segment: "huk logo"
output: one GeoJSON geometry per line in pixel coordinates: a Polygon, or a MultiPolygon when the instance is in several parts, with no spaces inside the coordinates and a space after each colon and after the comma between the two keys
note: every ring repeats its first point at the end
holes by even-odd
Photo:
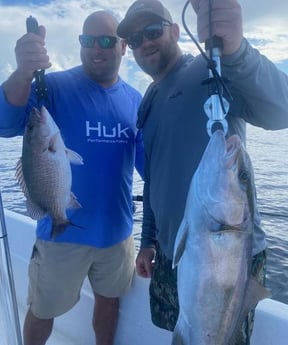
{"type": "Polygon", "coordinates": [[[124,139],[126,141],[125,139],[129,139],[129,137],[128,133],[129,127],[123,128],[122,129],[121,123],[118,123],[117,126],[116,126],[112,128],[108,128],[100,123],[102,122],[97,122],[97,126],[92,126],[90,125],[90,121],[86,121],[86,136],[90,138],[90,136],[92,140],[87,139],[90,141],[95,141],[110,140],[115,140],[120,141],[124,139]]]}

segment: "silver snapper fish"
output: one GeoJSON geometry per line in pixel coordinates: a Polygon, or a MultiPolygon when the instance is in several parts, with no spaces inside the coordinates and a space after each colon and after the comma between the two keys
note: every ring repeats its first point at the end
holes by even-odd
{"type": "Polygon", "coordinates": [[[192,180],[187,198],[184,217],[177,233],[174,250],[173,267],[177,266],[177,279],[180,311],[179,316],[173,335],[172,345],[235,345],[242,324],[249,310],[255,306],[259,300],[268,296],[268,291],[251,277],[252,245],[254,211],[256,199],[255,194],[253,171],[249,157],[237,135],[233,135],[226,140],[223,131],[218,130],[212,136],[209,142],[192,180]]]}
{"type": "Polygon", "coordinates": [[[75,152],[66,148],[60,133],[59,129],[46,108],[42,106],[41,111],[35,108],[32,109],[27,122],[23,138],[22,156],[18,162],[16,168],[16,177],[20,185],[27,200],[26,203],[28,213],[31,218],[38,220],[49,214],[52,219],[52,225],[51,238],[64,231],[66,226],[71,224],[66,215],[66,209],[71,208],[80,208],[81,206],[71,191],[72,178],[70,162],[79,165],[83,164],[82,157],[75,152]]]}

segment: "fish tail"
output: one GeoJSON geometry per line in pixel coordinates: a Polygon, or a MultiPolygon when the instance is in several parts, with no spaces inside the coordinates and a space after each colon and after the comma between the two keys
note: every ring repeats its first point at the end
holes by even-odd
{"type": "Polygon", "coordinates": [[[190,341],[190,339],[189,334],[186,333],[188,329],[187,328],[183,330],[183,324],[179,321],[181,321],[181,316],[180,316],[177,321],[176,325],[173,332],[172,341],[171,345],[193,345],[189,343],[190,341]]]}
{"type": "Polygon", "coordinates": [[[174,331],[172,339],[172,341],[171,345],[186,345],[186,342],[185,344],[182,337],[176,330],[176,332],[174,331]]]}
{"type": "Polygon", "coordinates": [[[72,226],[83,229],[84,227],[81,226],[73,223],[68,220],[66,220],[60,223],[57,223],[53,222],[52,226],[51,235],[51,239],[53,239],[57,236],[64,232],[67,226],[72,226]]]}

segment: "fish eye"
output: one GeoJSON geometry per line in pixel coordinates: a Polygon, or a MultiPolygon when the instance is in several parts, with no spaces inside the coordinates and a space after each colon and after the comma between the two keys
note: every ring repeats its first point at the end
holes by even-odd
{"type": "Polygon", "coordinates": [[[245,182],[246,182],[250,179],[250,175],[248,171],[247,170],[243,170],[241,171],[240,171],[238,176],[239,176],[240,181],[245,182]]]}

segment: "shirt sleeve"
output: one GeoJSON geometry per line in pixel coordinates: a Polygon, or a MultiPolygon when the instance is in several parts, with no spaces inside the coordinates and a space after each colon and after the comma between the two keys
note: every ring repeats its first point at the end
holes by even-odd
{"type": "Polygon", "coordinates": [[[149,180],[148,168],[149,167],[145,166],[145,180],[144,184],[143,203],[143,221],[142,225],[141,242],[141,248],[148,248],[150,247],[155,248],[156,242],[157,242],[156,237],[156,228],[154,215],[150,205],[150,200],[149,189],[150,191],[149,180]]]}
{"type": "Polygon", "coordinates": [[[222,75],[228,79],[228,87],[230,88],[233,98],[230,104],[230,114],[241,117],[250,124],[271,130],[280,129],[288,127],[288,77],[285,73],[281,71],[268,59],[251,46],[246,39],[243,39],[240,49],[235,54],[228,56],[222,56],[221,60],[222,66],[222,75]]]}
{"type": "Polygon", "coordinates": [[[0,135],[1,137],[5,137],[7,138],[23,134],[25,125],[26,117],[25,106],[14,106],[10,104],[6,99],[2,85],[1,84],[0,91],[0,135]]]}
{"type": "Polygon", "coordinates": [[[143,130],[139,129],[136,138],[136,149],[135,166],[137,171],[143,180],[144,180],[144,172],[145,158],[144,147],[142,131],[143,130]]]}

